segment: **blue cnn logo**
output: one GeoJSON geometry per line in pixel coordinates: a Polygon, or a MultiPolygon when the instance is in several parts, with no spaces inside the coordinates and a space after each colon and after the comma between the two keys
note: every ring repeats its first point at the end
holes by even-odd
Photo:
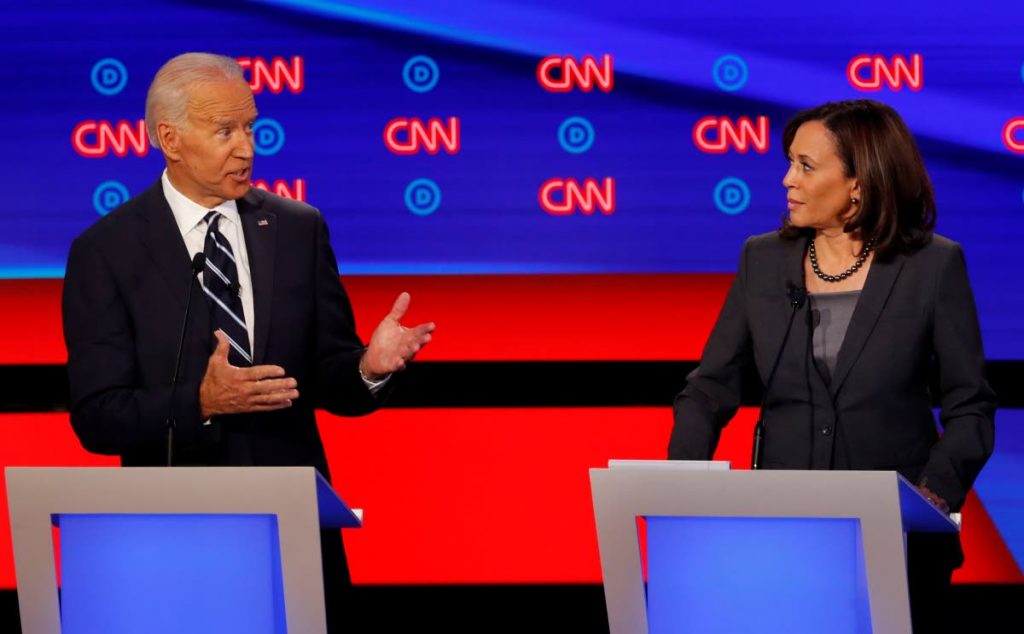
{"type": "Polygon", "coordinates": [[[594,143],[595,133],[592,125],[586,118],[575,116],[567,119],[561,124],[558,130],[558,142],[565,151],[574,154],[580,154],[589,150],[594,143]]]}
{"type": "Polygon", "coordinates": [[[403,67],[402,77],[405,84],[410,90],[419,93],[424,93],[430,91],[437,85],[439,78],[439,67],[432,58],[422,55],[418,55],[409,59],[403,67]]]}
{"type": "Polygon", "coordinates": [[[93,197],[93,205],[96,211],[102,216],[104,216],[128,200],[130,196],[128,189],[120,182],[111,180],[102,183],[95,189],[93,197]]]}
{"type": "Polygon", "coordinates": [[[254,123],[253,128],[254,149],[255,153],[261,156],[268,156],[273,155],[280,151],[284,144],[285,140],[285,135],[283,127],[276,120],[268,118],[261,118],[254,123]]]}
{"type": "Polygon", "coordinates": [[[441,190],[435,182],[426,178],[420,178],[410,182],[405,191],[405,205],[414,215],[424,216],[431,214],[439,208],[441,201],[441,190]]]}
{"type": "Polygon", "coordinates": [[[90,76],[92,85],[96,91],[103,95],[110,96],[120,93],[127,84],[128,76],[127,70],[124,64],[115,58],[104,58],[94,64],[90,76]]]}
{"type": "Polygon", "coordinates": [[[739,56],[730,54],[720,57],[714,64],[712,71],[713,80],[719,88],[725,91],[730,92],[736,91],[743,87],[747,81],[749,74],[747,65],[743,59],[739,56]]]}
{"type": "Polygon", "coordinates": [[[730,215],[738,215],[747,209],[751,201],[750,189],[743,180],[733,177],[724,178],[716,185],[713,195],[715,205],[721,212],[730,215]]]}

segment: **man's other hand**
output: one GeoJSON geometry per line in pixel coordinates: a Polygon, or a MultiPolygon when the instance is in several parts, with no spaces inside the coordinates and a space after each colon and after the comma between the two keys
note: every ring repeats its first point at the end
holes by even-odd
{"type": "Polygon", "coordinates": [[[436,325],[432,322],[421,324],[411,328],[407,328],[401,325],[400,320],[407,312],[411,299],[407,292],[403,292],[397,298],[390,312],[377,327],[370,339],[369,345],[360,362],[360,369],[364,377],[371,381],[379,381],[394,372],[402,370],[431,339],[436,325]]]}
{"type": "Polygon", "coordinates": [[[214,333],[218,343],[209,360],[207,369],[200,387],[199,396],[201,415],[205,421],[215,415],[278,410],[292,406],[293,401],[299,397],[296,380],[286,376],[283,367],[268,365],[237,367],[228,362],[229,342],[223,331],[218,330],[214,333]]]}

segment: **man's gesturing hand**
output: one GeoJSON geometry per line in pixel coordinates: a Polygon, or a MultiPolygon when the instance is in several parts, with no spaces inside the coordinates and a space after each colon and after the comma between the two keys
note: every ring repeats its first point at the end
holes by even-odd
{"type": "Polygon", "coordinates": [[[231,365],[228,360],[229,341],[222,331],[218,330],[214,333],[218,343],[208,362],[208,366],[200,387],[199,402],[203,419],[208,419],[214,415],[277,410],[289,407],[299,396],[296,379],[285,377],[285,370],[279,366],[265,365],[242,368],[231,365]]]}
{"type": "Polygon", "coordinates": [[[411,361],[419,350],[431,340],[436,325],[432,322],[418,325],[412,328],[407,328],[401,325],[400,321],[407,311],[411,300],[410,295],[404,291],[397,298],[390,312],[378,326],[371,337],[369,345],[360,362],[360,370],[368,380],[377,381],[394,372],[404,369],[407,362],[411,361]]]}

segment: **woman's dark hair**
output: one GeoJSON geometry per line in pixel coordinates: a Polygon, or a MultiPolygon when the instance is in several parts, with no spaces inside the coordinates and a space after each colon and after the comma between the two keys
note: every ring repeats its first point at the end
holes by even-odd
{"type": "MultiPolygon", "coordinates": [[[[935,223],[936,213],[933,188],[912,135],[898,113],[888,105],[872,100],[850,100],[829,103],[797,113],[786,125],[783,135],[783,150],[788,159],[791,145],[799,127],[808,121],[819,121],[830,131],[847,177],[857,177],[860,188],[859,208],[843,227],[846,232],[860,231],[865,242],[874,239],[876,256],[884,259],[896,253],[915,251],[930,240],[935,223]]],[[[791,225],[785,214],[780,232],[783,237],[794,238],[806,234],[805,230],[791,225]]]]}

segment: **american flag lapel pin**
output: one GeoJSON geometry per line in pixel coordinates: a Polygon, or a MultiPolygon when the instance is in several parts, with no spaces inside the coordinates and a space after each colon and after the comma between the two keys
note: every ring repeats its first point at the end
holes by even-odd
{"type": "Polygon", "coordinates": [[[266,219],[259,219],[257,222],[257,226],[263,227],[269,225],[269,221],[266,219]]]}

